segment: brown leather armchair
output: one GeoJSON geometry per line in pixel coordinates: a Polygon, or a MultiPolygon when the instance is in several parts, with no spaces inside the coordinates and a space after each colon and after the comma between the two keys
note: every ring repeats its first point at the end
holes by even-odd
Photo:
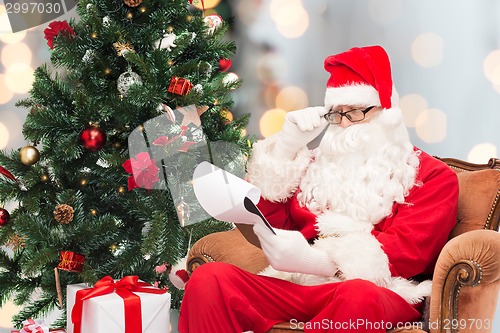
{"type": "MultiPolygon", "coordinates": [[[[393,330],[391,333],[454,332],[466,333],[479,332],[491,332],[493,319],[499,294],[500,282],[500,235],[498,231],[500,216],[500,159],[491,158],[487,164],[474,164],[451,158],[440,158],[457,173],[459,181],[459,203],[457,223],[439,257],[433,275],[432,295],[428,301],[428,317],[422,321],[422,326],[393,330]]],[[[238,229],[210,234],[196,242],[189,253],[187,264],[188,272],[192,272],[198,266],[208,262],[221,261],[230,263],[254,273],[258,272],[268,265],[267,259],[261,250],[247,242],[238,229]]],[[[269,333],[302,332],[298,329],[292,329],[290,323],[281,323],[274,326],[269,333]]]]}

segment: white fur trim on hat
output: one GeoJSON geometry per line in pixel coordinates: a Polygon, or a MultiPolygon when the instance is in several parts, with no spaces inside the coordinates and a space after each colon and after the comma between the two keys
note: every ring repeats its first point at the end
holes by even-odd
{"type": "Polygon", "coordinates": [[[294,160],[288,160],[273,157],[270,153],[277,139],[277,135],[274,135],[254,144],[250,160],[247,165],[247,180],[261,190],[261,196],[266,199],[274,202],[283,201],[292,196],[297,189],[301,178],[303,177],[308,166],[311,160],[311,151],[306,147],[300,150],[294,160]]]}
{"type": "Polygon", "coordinates": [[[378,91],[373,87],[369,85],[365,85],[357,84],[358,85],[353,85],[337,87],[327,87],[325,95],[325,107],[328,109],[340,105],[371,105],[380,106],[380,101],[378,91]]]}
{"type": "MultiPolygon", "coordinates": [[[[355,84],[357,85],[352,85],[337,87],[328,87],[326,90],[324,103],[327,109],[340,105],[365,105],[369,106],[373,105],[378,106],[381,104],[378,91],[373,87],[369,85],[355,84]]],[[[392,88],[391,103],[392,107],[397,107],[399,103],[399,96],[394,86],[392,88]]]]}

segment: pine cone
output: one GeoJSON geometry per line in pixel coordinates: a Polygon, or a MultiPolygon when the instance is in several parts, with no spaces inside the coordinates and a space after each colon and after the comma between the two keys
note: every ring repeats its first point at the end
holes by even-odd
{"type": "Polygon", "coordinates": [[[63,223],[68,224],[73,220],[74,214],[74,209],[70,206],[66,204],[61,204],[57,206],[56,207],[54,211],[54,217],[59,223],[63,223]]]}
{"type": "Polygon", "coordinates": [[[124,0],[124,2],[127,6],[131,7],[135,7],[139,6],[142,2],[144,0],[124,0]]]}

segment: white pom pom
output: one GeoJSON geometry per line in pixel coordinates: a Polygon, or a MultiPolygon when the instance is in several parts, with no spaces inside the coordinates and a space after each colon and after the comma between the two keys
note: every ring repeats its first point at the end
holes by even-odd
{"type": "Polygon", "coordinates": [[[173,265],[169,273],[169,278],[172,284],[177,288],[181,290],[183,290],[186,283],[189,279],[189,277],[188,273],[186,269],[187,256],[186,256],[173,265]]]}

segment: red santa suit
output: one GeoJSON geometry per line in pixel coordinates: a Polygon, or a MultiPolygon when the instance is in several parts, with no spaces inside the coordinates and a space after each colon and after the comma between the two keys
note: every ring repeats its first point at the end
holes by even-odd
{"type": "MultiPolygon", "coordinates": [[[[225,263],[210,263],[197,268],[186,285],[180,312],[179,333],[223,333],[252,331],[256,333],[264,333],[278,322],[287,321],[306,332],[382,332],[420,319],[421,300],[430,294],[430,281],[418,283],[432,273],[437,257],[456,221],[458,187],[457,176],[447,165],[412,146],[402,120],[401,111],[391,103],[395,94],[379,93],[385,89],[371,82],[361,87],[363,100],[359,102],[359,85],[353,94],[342,86],[340,97],[335,95],[340,90],[328,91],[324,105],[381,105],[384,110],[369,123],[357,125],[344,130],[335,125],[328,128],[317,150],[313,153],[305,146],[291,159],[272,154],[280,139],[280,133],[255,144],[248,166],[248,180],[262,190],[262,197],[258,206],[275,228],[298,231],[337,268],[336,274],[303,274],[299,266],[291,272],[279,271],[270,266],[257,276],[225,263]]],[[[377,80],[392,87],[392,81],[377,80]]]]}

